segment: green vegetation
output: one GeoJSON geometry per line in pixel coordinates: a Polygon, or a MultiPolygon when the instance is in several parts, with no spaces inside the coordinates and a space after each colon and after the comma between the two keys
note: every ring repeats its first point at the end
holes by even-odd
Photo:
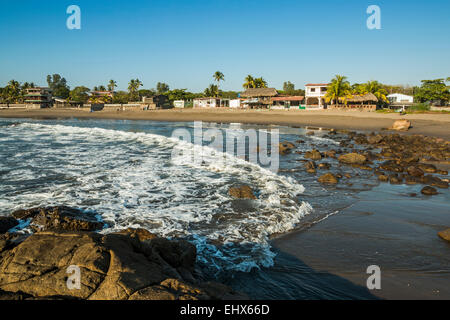
{"type": "Polygon", "coordinates": [[[219,90],[217,85],[211,84],[210,83],[209,87],[204,90],[204,93],[205,97],[218,97],[219,95],[219,90]]]}
{"type": "Polygon", "coordinates": [[[111,79],[108,84],[108,89],[109,91],[114,92],[114,91],[117,86],[117,82],[111,79]]]}
{"type": "MultiPolygon", "coordinates": [[[[426,101],[436,102],[441,105],[450,102],[450,95],[449,86],[446,86],[444,79],[438,79],[434,80],[422,80],[422,86],[416,90],[415,95],[415,100],[419,102],[428,102],[426,101]]],[[[447,82],[449,81],[447,77],[447,82]]]]}
{"type": "Polygon", "coordinates": [[[333,102],[334,104],[339,105],[339,101],[341,100],[345,100],[351,93],[351,88],[350,84],[347,80],[346,81],[347,77],[339,75],[336,75],[334,79],[332,79],[327,89],[327,92],[324,98],[327,103],[333,102]]]}
{"type": "Polygon", "coordinates": [[[58,74],[54,74],[52,75],[48,75],[47,78],[47,82],[49,87],[52,91],[52,95],[59,98],[66,99],[68,98],[70,93],[70,89],[65,78],[62,77],[58,74]]]}
{"type": "Polygon", "coordinates": [[[70,101],[81,103],[85,103],[87,102],[89,98],[89,94],[88,94],[90,90],[89,88],[82,86],[77,86],[79,87],[75,87],[72,91],[70,91],[69,97],[70,101]]]}
{"type": "Polygon", "coordinates": [[[243,86],[245,89],[256,88],[267,88],[268,86],[268,85],[267,81],[262,78],[263,77],[255,78],[249,74],[245,79],[243,86]]]}
{"type": "Polygon", "coordinates": [[[133,79],[131,80],[130,80],[128,88],[129,92],[129,98],[131,101],[135,101],[139,98],[138,91],[139,87],[143,86],[142,82],[138,79],[133,79]]]}
{"type": "Polygon", "coordinates": [[[158,82],[156,87],[157,93],[158,94],[162,94],[167,93],[170,89],[169,85],[165,83],[158,82]]]}

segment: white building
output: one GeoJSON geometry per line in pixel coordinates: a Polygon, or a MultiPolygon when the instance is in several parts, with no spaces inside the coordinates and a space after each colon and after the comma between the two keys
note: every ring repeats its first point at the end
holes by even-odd
{"type": "Polygon", "coordinates": [[[237,98],[239,99],[231,99],[229,102],[229,107],[232,108],[241,108],[241,99],[237,98]]]}
{"type": "Polygon", "coordinates": [[[229,99],[225,99],[210,97],[207,97],[203,98],[199,98],[193,99],[193,107],[196,108],[211,108],[224,107],[228,107],[229,105],[229,99]]]}
{"type": "Polygon", "coordinates": [[[185,101],[183,100],[175,100],[173,103],[174,107],[177,108],[184,108],[185,106],[185,101]]]}
{"type": "Polygon", "coordinates": [[[412,96],[407,95],[398,93],[394,93],[387,96],[388,100],[389,98],[390,103],[413,103],[414,101],[414,97],[412,96]]]}
{"type": "Polygon", "coordinates": [[[323,108],[325,104],[324,99],[325,94],[327,93],[327,89],[328,85],[327,83],[320,83],[318,84],[306,84],[305,87],[305,102],[307,107],[323,108]]]}

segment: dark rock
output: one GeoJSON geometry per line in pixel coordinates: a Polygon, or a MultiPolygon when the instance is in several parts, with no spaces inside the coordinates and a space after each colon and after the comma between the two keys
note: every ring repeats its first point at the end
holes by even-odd
{"type": "Polygon", "coordinates": [[[418,177],[410,176],[406,176],[405,181],[406,184],[411,185],[412,185],[420,183],[420,179],[416,178],[418,177]]]}
{"type": "Polygon", "coordinates": [[[0,234],[7,232],[9,229],[13,228],[19,224],[19,223],[15,218],[11,217],[4,217],[0,216],[0,234]]]}
{"type": "Polygon", "coordinates": [[[389,175],[389,182],[392,184],[401,184],[402,182],[402,178],[396,174],[393,174],[389,175]]]}
{"type": "Polygon", "coordinates": [[[424,187],[421,191],[422,194],[427,195],[434,195],[438,194],[437,190],[434,188],[429,186],[425,186],[427,187],[424,187]]]}
{"type": "Polygon", "coordinates": [[[87,213],[80,210],[64,206],[40,208],[39,213],[35,215],[30,224],[31,228],[36,231],[56,230],[73,231],[93,231],[102,229],[105,225],[103,223],[98,221],[93,213],[87,213]]]}
{"type": "Polygon", "coordinates": [[[395,162],[397,161],[389,160],[387,161],[386,161],[381,164],[380,165],[380,169],[393,172],[403,172],[404,170],[404,168],[398,164],[395,162]]]}
{"type": "Polygon", "coordinates": [[[306,152],[304,157],[308,159],[315,160],[320,160],[322,159],[322,155],[321,154],[318,150],[314,149],[314,150],[306,152]]]}
{"type": "Polygon", "coordinates": [[[280,143],[279,146],[279,154],[282,155],[286,155],[290,154],[293,148],[293,144],[289,143],[280,143]]]}
{"type": "Polygon", "coordinates": [[[322,154],[324,154],[324,157],[332,158],[336,158],[336,151],[334,150],[329,150],[327,151],[326,151],[322,154]]]}
{"type": "Polygon", "coordinates": [[[447,229],[438,233],[438,236],[444,240],[449,241],[450,241],[450,228],[448,229],[447,229]]]}
{"type": "Polygon", "coordinates": [[[424,174],[423,170],[420,169],[420,168],[413,166],[409,166],[406,171],[408,172],[408,174],[414,177],[422,177],[424,174]]]}
{"type": "Polygon", "coordinates": [[[376,144],[380,143],[383,139],[383,136],[379,134],[375,134],[377,135],[369,135],[367,138],[368,143],[371,144],[376,144]]]}
{"type": "Polygon", "coordinates": [[[348,153],[350,154],[346,154],[339,156],[338,161],[339,159],[339,162],[347,164],[361,164],[365,163],[367,159],[366,158],[365,156],[355,153],[348,153]]]}
{"type": "Polygon", "coordinates": [[[156,235],[149,232],[148,230],[141,228],[133,229],[135,228],[128,228],[115,233],[118,234],[128,235],[132,238],[136,238],[141,242],[153,239],[158,237],[156,235]]]}
{"type": "Polygon", "coordinates": [[[309,161],[305,163],[305,167],[307,172],[310,173],[316,173],[316,165],[314,161],[309,161]]]}
{"type": "Polygon", "coordinates": [[[236,198],[243,199],[256,199],[256,196],[255,196],[253,191],[249,186],[245,185],[238,187],[233,187],[229,188],[229,195],[236,198]]]}
{"type": "Polygon", "coordinates": [[[318,169],[323,169],[327,170],[330,169],[331,165],[328,163],[321,163],[318,165],[318,169]]]}
{"type": "Polygon", "coordinates": [[[318,182],[325,184],[336,184],[338,183],[338,179],[334,174],[330,173],[327,173],[318,178],[318,182]]]}
{"type": "Polygon", "coordinates": [[[437,172],[437,168],[434,165],[430,164],[419,163],[417,167],[425,172],[430,173],[435,173],[437,172]]]}

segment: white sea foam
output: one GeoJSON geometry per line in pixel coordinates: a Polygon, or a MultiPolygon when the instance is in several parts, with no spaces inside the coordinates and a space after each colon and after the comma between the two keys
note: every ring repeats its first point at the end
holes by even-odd
{"type": "Polygon", "coordinates": [[[110,232],[129,227],[143,227],[159,235],[167,237],[187,237],[197,245],[200,261],[222,268],[247,271],[254,267],[272,265],[274,255],[270,250],[268,238],[271,234],[289,231],[299,223],[303,216],[312,212],[310,204],[298,200],[298,195],[304,191],[304,187],[292,178],[278,175],[257,165],[223,153],[174,138],[148,133],[62,125],[49,125],[37,123],[25,123],[16,127],[1,128],[0,142],[6,142],[8,154],[20,154],[19,159],[1,159],[0,170],[10,171],[1,177],[4,182],[0,184],[0,207],[7,213],[19,208],[62,204],[95,211],[111,226],[101,232],[110,232]],[[228,188],[235,184],[248,184],[257,191],[258,199],[253,201],[237,201],[228,196],[228,188]],[[180,149],[187,155],[199,152],[205,154],[204,163],[191,162],[182,158],[172,161],[171,156],[174,148],[180,149]]]}

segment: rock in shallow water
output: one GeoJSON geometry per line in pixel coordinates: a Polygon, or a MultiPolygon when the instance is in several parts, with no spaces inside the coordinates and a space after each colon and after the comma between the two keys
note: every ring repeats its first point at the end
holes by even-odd
{"type": "Polygon", "coordinates": [[[87,213],[80,210],[64,206],[59,206],[55,207],[36,208],[25,210],[21,213],[21,217],[32,218],[30,226],[34,231],[56,230],[73,231],[93,231],[102,229],[105,225],[98,221],[93,213],[87,213]],[[26,211],[26,215],[22,214],[26,211]]]}
{"type": "Polygon", "coordinates": [[[337,184],[339,181],[337,177],[333,174],[331,173],[327,173],[318,178],[318,182],[325,184],[337,184]]]}
{"type": "Polygon", "coordinates": [[[339,162],[347,164],[364,164],[366,161],[367,160],[365,156],[355,153],[348,153],[350,154],[346,154],[339,156],[338,161],[339,159],[339,162]]]}
{"type": "Polygon", "coordinates": [[[436,189],[432,187],[428,186],[424,187],[421,191],[422,194],[427,195],[437,195],[438,193],[436,189]]]}
{"type": "Polygon", "coordinates": [[[450,241],[450,227],[449,229],[442,231],[438,233],[439,237],[443,239],[443,240],[450,241]]]}
{"type": "Polygon", "coordinates": [[[245,185],[244,185],[240,187],[231,187],[229,190],[229,195],[236,198],[243,199],[256,199],[256,197],[253,192],[253,191],[249,186],[245,185]]]}

